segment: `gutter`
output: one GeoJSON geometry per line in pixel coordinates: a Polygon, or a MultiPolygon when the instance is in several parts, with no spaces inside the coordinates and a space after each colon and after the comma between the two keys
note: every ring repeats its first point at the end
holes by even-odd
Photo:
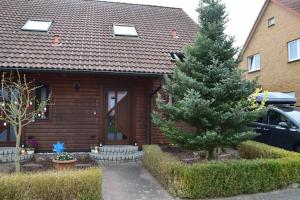
{"type": "Polygon", "coordinates": [[[112,75],[118,75],[135,76],[160,77],[164,75],[164,73],[159,73],[139,72],[125,72],[111,71],[107,71],[87,70],[78,70],[58,69],[43,69],[39,68],[35,69],[31,68],[18,68],[4,67],[0,67],[0,71],[13,71],[15,70],[20,72],[29,73],[62,73],[77,74],[81,73],[88,74],[93,74],[112,75]]]}
{"type": "Polygon", "coordinates": [[[149,94],[148,101],[148,114],[147,131],[147,144],[152,144],[152,115],[151,117],[153,107],[152,104],[152,102],[154,95],[162,89],[162,85],[164,85],[165,79],[165,75],[161,75],[160,78],[160,86],[158,87],[153,91],[149,94]]]}

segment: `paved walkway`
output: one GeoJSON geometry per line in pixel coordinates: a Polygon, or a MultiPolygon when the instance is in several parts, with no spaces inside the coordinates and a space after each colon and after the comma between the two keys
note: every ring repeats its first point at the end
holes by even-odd
{"type": "MultiPolygon", "coordinates": [[[[174,198],[169,195],[151,175],[147,170],[143,168],[142,163],[129,163],[125,164],[102,164],[104,174],[103,187],[103,192],[104,200],[178,200],[178,198],[174,198]]],[[[286,189],[288,190],[274,191],[276,192],[265,193],[250,195],[244,195],[236,197],[226,198],[219,198],[213,200],[300,200],[300,189],[286,189]]]]}
{"type": "Polygon", "coordinates": [[[129,163],[123,164],[117,163],[119,164],[102,164],[104,174],[103,181],[103,194],[104,200],[174,200],[160,185],[151,175],[147,170],[143,168],[141,163],[129,163]]]}

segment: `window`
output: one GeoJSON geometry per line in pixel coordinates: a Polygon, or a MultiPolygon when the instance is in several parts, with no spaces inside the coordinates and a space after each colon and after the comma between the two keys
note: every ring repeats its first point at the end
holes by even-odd
{"type": "Polygon", "coordinates": [[[289,62],[293,61],[298,60],[300,59],[300,39],[296,40],[295,40],[288,43],[288,58],[289,62]]]}
{"type": "Polygon", "coordinates": [[[52,21],[42,20],[28,20],[24,26],[23,25],[22,30],[31,31],[38,31],[47,32],[49,29],[52,23],[52,21]]]}
{"type": "Polygon", "coordinates": [[[280,122],[284,122],[288,123],[288,122],[287,118],[283,115],[275,111],[271,110],[268,113],[268,124],[271,125],[277,126],[280,122]]]}
{"type": "Polygon", "coordinates": [[[255,71],[260,70],[260,54],[255,54],[257,55],[249,56],[248,59],[248,68],[249,72],[251,72],[255,71]]]}
{"type": "MultiPolygon", "coordinates": [[[[43,85],[36,89],[36,100],[35,104],[36,108],[42,102],[46,102],[48,100],[49,96],[49,89],[48,85],[43,85]]],[[[48,119],[49,115],[49,106],[47,105],[36,117],[36,119],[48,119]]]]}
{"type": "Polygon", "coordinates": [[[134,37],[138,37],[138,34],[134,26],[126,25],[114,25],[113,28],[115,37],[116,36],[123,36],[134,37]]]}
{"type": "MultiPolygon", "coordinates": [[[[11,144],[15,143],[15,136],[14,131],[12,126],[5,121],[1,120],[0,121],[0,145],[1,143],[6,144],[11,144]]],[[[2,88],[4,89],[0,89],[0,99],[1,103],[4,97],[4,103],[5,101],[8,105],[10,103],[8,102],[13,102],[17,100],[19,96],[19,92],[17,89],[13,89],[13,91],[10,91],[6,88],[2,88]]]]}
{"type": "Polygon", "coordinates": [[[271,17],[273,18],[268,19],[268,27],[271,27],[275,25],[275,17],[271,17]]]}
{"type": "Polygon", "coordinates": [[[16,138],[15,137],[14,131],[12,126],[8,124],[4,124],[6,123],[4,121],[0,121],[0,144],[2,143],[7,144],[11,144],[15,143],[16,138]]]}
{"type": "Polygon", "coordinates": [[[171,61],[174,62],[179,61],[184,62],[185,55],[183,53],[177,52],[172,52],[170,53],[171,57],[171,61]]]}

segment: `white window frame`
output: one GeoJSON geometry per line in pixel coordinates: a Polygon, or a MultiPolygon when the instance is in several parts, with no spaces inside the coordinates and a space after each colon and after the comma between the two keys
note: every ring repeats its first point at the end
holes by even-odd
{"type": "Polygon", "coordinates": [[[136,29],[134,25],[118,24],[114,24],[113,26],[113,30],[114,36],[133,37],[139,37],[139,36],[136,29]],[[126,32],[124,33],[120,32],[122,31],[117,29],[118,27],[133,28],[133,30],[131,33],[130,31],[126,33],[126,32]]]}
{"type": "Polygon", "coordinates": [[[272,17],[268,19],[268,27],[270,27],[274,26],[276,22],[275,17],[272,17]]]}
{"type": "Polygon", "coordinates": [[[28,31],[47,32],[48,32],[52,24],[52,21],[50,20],[33,19],[31,19],[27,21],[21,29],[21,30],[28,31]],[[36,24],[33,23],[45,23],[44,27],[40,27],[36,24]],[[32,22],[32,27],[30,27],[30,25],[32,22]]]}
{"type": "Polygon", "coordinates": [[[261,61],[260,54],[258,53],[253,55],[252,55],[248,57],[248,71],[250,72],[259,71],[261,68],[261,61]],[[257,67],[256,65],[257,63],[256,59],[259,59],[259,63],[257,67]],[[251,64],[251,59],[253,56],[253,61],[251,64]],[[254,63],[254,67],[253,65],[254,63]]]}
{"type": "Polygon", "coordinates": [[[288,42],[288,61],[290,62],[298,60],[300,60],[300,39],[296,39],[298,40],[295,40],[288,42]],[[297,57],[295,58],[291,58],[291,46],[290,46],[292,43],[296,42],[297,44],[297,57]]]}

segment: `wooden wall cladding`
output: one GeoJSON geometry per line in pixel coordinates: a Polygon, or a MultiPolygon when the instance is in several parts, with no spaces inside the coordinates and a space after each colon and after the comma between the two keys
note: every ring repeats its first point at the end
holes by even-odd
{"type": "Polygon", "coordinates": [[[58,141],[64,141],[66,150],[71,151],[81,151],[89,150],[92,144],[97,144],[104,139],[104,122],[103,110],[104,104],[103,91],[105,87],[122,87],[126,86],[132,88],[132,108],[131,125],[132,137],[129,142],[136,140],[142,145],[146,143],[147,125],[147,99],[149,95],[149,88],[154,79],[149,77],[118,76],[86,74],[82,75],[76,74],[61,74],[55,73],[49,74],[37,73],[27,74],[27,77],[35,79],[36,82],[49,83],[52,98],[50,108],[49,119],[45,120],[37,120],[26,128],[25,138],[34,137],[38,142],[38,151],[52,151],[52,145],[58,141]],[[74,82],[80,82],[80,87],[78,90],[74,87],[74,82]]]}

